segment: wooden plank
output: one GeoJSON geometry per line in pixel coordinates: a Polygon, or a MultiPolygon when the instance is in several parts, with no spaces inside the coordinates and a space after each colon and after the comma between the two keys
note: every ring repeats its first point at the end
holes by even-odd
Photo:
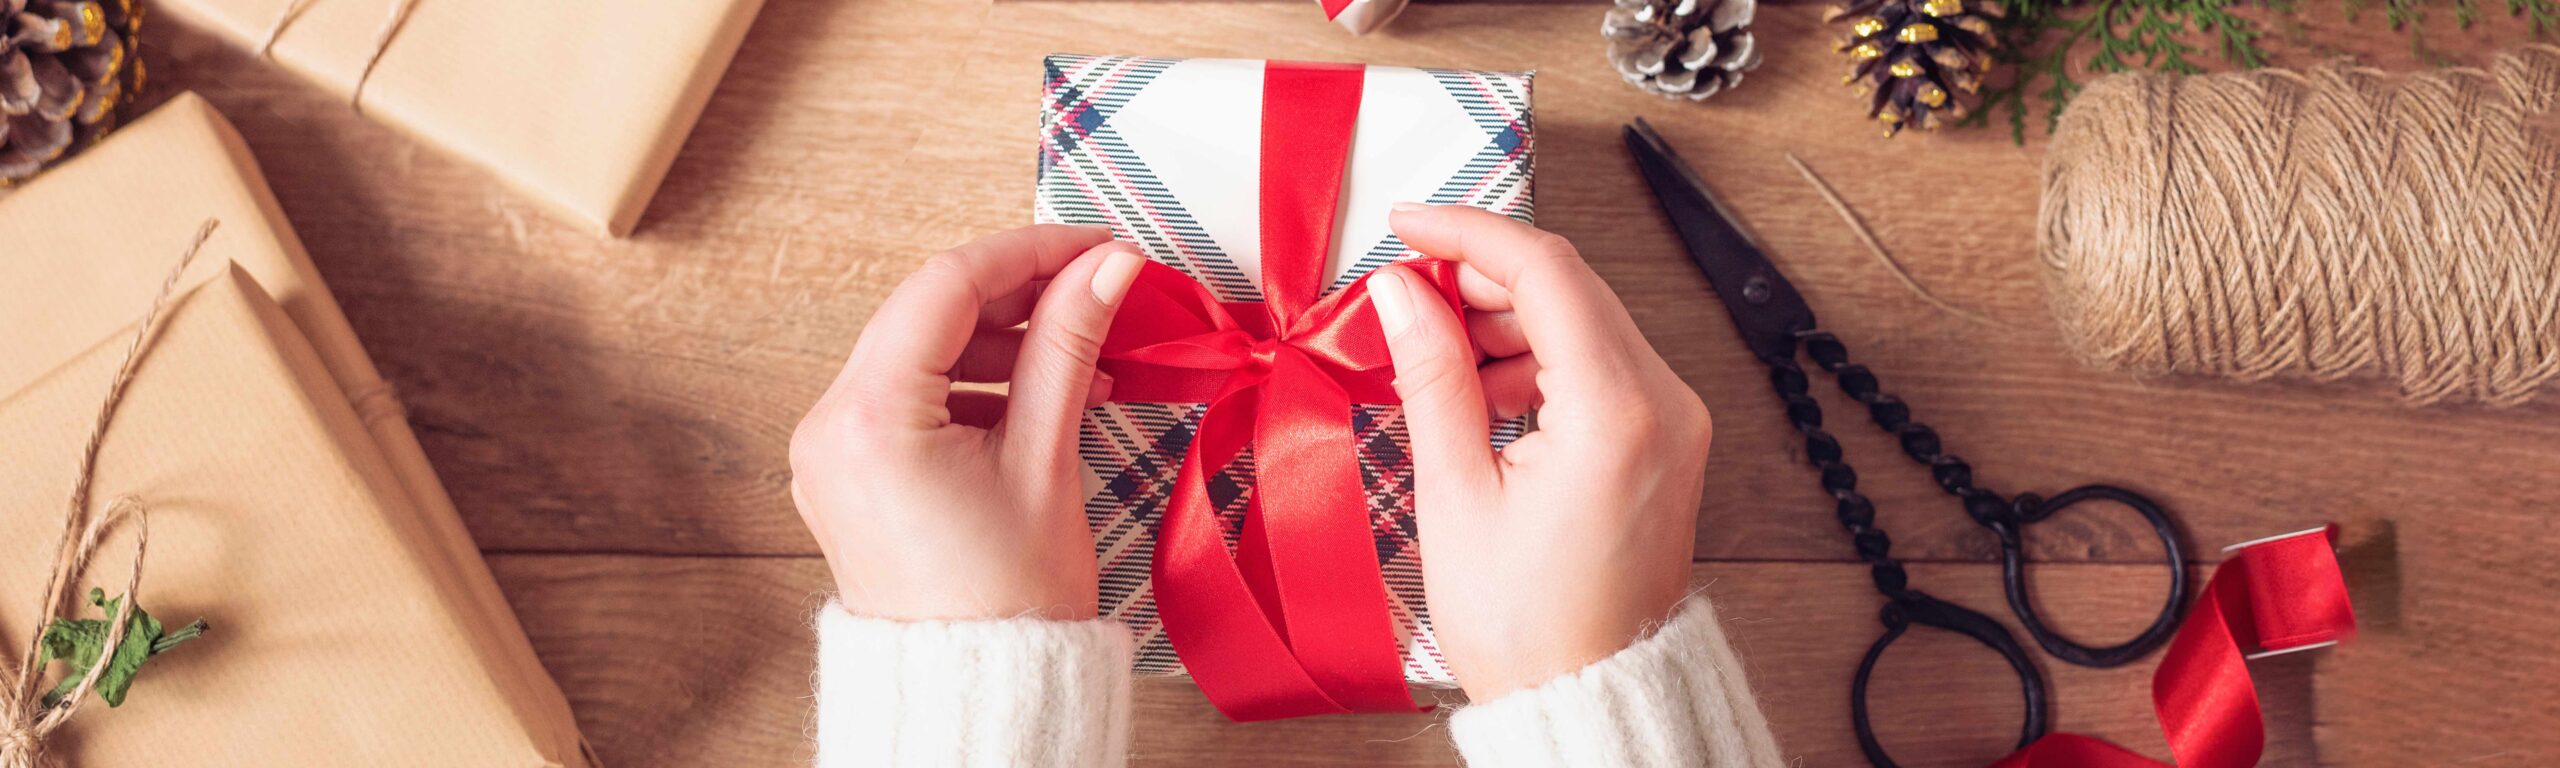
{"type": "MultiPolygon", "coordinates": [[[[501,555],[491,562],[548,667],[568,692],[590,738],[608,764],[626,767],[806,763],[810,744],[811,613],[822,603],[827,580],[822,562],[807,558],[720,558],[566,555],[501,555]]],[[[1709,563],[1696,576],[1720,607],[1783,747],[1803,765],[1849,765],[1861,762],[1847,720],[1847,688],[1855,663],[1879,629],[1863,567],[1837,564],[1709,563]]],[[[1133,753],[1142,765],[1448,765],[1453,759],[1437,715],[1333,717],[1255,724],[1226,723],[1185,681],[1157,680],[1140,685],[1133,753]]],[[[1908,766],[1979,766],[2008,751],[2020,711],[2014,679],[1997,657],[1960,637],[1918,630],[1887,654],[1874,690],[1880,734],[1908,766]]],[[[2044,661],[2053,682],[2056,727],[2106,737],[2155,756],[2167,753],[2147,700],[2150,664],[2100,672],[2044,661]]],[[[2155,596],[2141,567],[2069,564],[2043,571],[2047,609],[2073,621],[2071,630],[2130,634],[2155,596]]],[[[2256,667],[2271,724],[2267,765],[2310,765],[2308,674],[2313,656],[2295,656],[2256,667]]],[[[1914,579],[1955,600],[1986,607],[1998,604],[1995,568],[1978,564],[1916,567],[1914,579]]]]}
{"type": "MultiPolygon", "coordinates": [[[[150,50],[166,89],[200,88],[243,126],[292,218],[391,380],[401,387],[428,448],[484,545],[497,549],[812,554],[788,502],[784,441],[890,285],[931,250],[1027,219],[1039,54],[1059,49],[1332,59],[1539,70],[1541,220],[1575,240],[1633,308],[1644,330],[1719,414],[1718,450],[1702,511],[1700,553],[1713,558],[1844,559],[1848,552],[1753,363],[1656,214],[1615,139],[1618,122],[1643,114],[1679,143],[1758,231],[1845,341],[1998,489],[2054,491],[2084,481],[2119,482],[2154,493],[2182,514],[2203,549],[2330,516],[2377,516],[2490,487],[2501,505],[2553,497],[2532,480],[2560,461],[2560,423],[2548,401],[2516,410],[2403,409],[2373,385],[2263,386],[2140,380],[2081,368],[2062,352],[2033,284],[2034,153],[1993,130],[1881,141],[1854,119],[1812,8],[1769,9],[1758,22],[1775,45],[1747,87],[1702,106],[1664,101],[1625,88],[1598,58],[1590,6],[1418,6],[1387,35],[1355,38],[1313,20],[1295,3],[1225,5],[1179,13],[1162,4],[772,1],[635,239],[608,242],[580,235],[475,170],[369,122],[262,62],[175,27],[150,50]],[[1876,265],[1782,161],[1790,151],[1822,170],[1924,283],[2006,326],[1977,327],[1926,308],[1876,265]]],[[[1835,396],[1834,417],[1901,553],[1911,558],[1986,559],[1993,544],[1835,396]]],[[[2037,558],[2140,562],[2157,553],[2131,515],[2073,512],[2030,536],[2037,558]]],[[[2365,31],[2366,48],[2399,48],[2392,33],[2365,31]]]]}
{"type": "Polygon", "coordinates": [[[2315,683],[2316,735],[2320,757],[2340,766],[2448,765],[2475,766],[2546,766],[2560,764],[2560,657],[2552,639],[2560,624],[2550,607],[2560,584],[2560,532],[2552,528],[2550,506],[2508,507],[2455,498],[2446,508],[2462,512],[2427,526],[2399,525],[2396,540],[2377,540],[2349,550],[2345,559],[2358,613],[2360,636],[2325,660],[2315,683]],[[2397,578],[2375,578],[2397,570],[2397,578]]]}
{"type": "MultiPolygon", "coordinates": [[[[1304,5],[1306,0],[993,0],[1000,3],[1011,2],[1064,2],[1180,4],[1206,5],[1256,3],[1266,4],[1292,2],[1304,5]]],[[[1415,4],[1438,3],[1481,6],[1528,5],[1552,4],[1557,5],[1594,5],[1606,3],[1610,0],[1463,0],[1459,3],[1446,0],[1415,0],[1415,4]]],[[[1816,2],[1816,0],[1759,0],[1765,4],[1802,4],[1816,2]]]]}

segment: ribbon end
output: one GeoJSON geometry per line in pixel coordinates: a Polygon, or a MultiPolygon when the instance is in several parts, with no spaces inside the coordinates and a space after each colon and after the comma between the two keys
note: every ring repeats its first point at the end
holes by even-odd
{"type": "Polygon", "coordinates": [[[2325,647],[2330,647],[2355,635],[2356,619],[2338,552],[2340,526],[2331,523],[2317,527],[2243,542],[2223,549],[2231,557],[2225,569],[2236,568],[2236,582],[2247,597],[2248,622],[2233,633],[2248,661],[2325,647]]]}

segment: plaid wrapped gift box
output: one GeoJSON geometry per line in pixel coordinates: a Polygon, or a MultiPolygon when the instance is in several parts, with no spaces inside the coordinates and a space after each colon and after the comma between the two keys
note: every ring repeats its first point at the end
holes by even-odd
{"type": "MultiPolygon", "coordinates": [[[[1224,302],[1260,301],[1257,185],[1263,68],[1261,61],[1053,55],[1047,61],[1035,215],[1043,222],[1109,225],[1118,237],[1198,281],[1224,302]]],[[[1370,270],[1414,254],[1386,228],[1389,205],[1402,201],[1473,205],[1527,222],[1531,214],[1530,76],[1520,73],[1368,67],[1342,191],[1328,291],[1339,290],[1370,270]]],[[[1138,634],[1137,673],[1164,675],[1183,671],[1156,615],[1150,571],[1156,527],[1202,414],[1203,404],[1112,403],[1088,411],[1079,441],[1088,492],[1085,508],[1097,543],[1103,614],[1127,622],[1138,634]]],[[[1414,537],[1412,474],[1400,408],[1357,404],[1352,419],[1376,546],[1410,682],[1448,684],[1452,678],[1431,637],[1414,537]]],[[[1240,530],[1254,473],[1250,452],[1208,480],[1210,501],[1220,511],[1230,548],[1240,530]]],[[[1498,425],[1489,439],[1498,447],[1521,433],[1517,420],[1498,425]]]]}

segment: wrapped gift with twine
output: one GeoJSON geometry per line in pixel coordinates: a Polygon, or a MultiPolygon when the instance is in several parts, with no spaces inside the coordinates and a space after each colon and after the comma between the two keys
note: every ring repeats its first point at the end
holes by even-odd
{"type": "MultiPolygon", "coordinates": [[[[1414,711],[1407,684],[1446,685],[1452,678],[1431,635],[1414,538],[1412,464],[1389,363],[1362,278],[1377,267],[1416,256],[1387,229],[1389,206],[1400,201],[1474,205],[1526,221],[1531,211],[1529,79],[1526,74],[1278,62],[1054,55],[1048,59],[1037,211],[1040,221],[1106,225],[1152,258],[1123,302],[1102,352],[1102,369],[1114,376],[1112,402],[1088,411],[1079,438],[1101,573],[1101,610],[1137,630],[1139,673],[1190,673],[1219,710],[1239,721],[1345,712],[1414,711]],[[1258,485],[1256,467],[1286,466],[1290,482],[1258,485]]],[[[1413,266],[1457,303],[1451,263],[1422,260],[1413,266]]],[[[1516,419],[1488,436],[1497,446],[1520,434],[1516,419]]]]}
{"type": "MultiPolygon", "coordinates": [[[[0,504],[0,547],[0,594],[53,586],[45,611],[63,611],[62,595],[122,587],[153,615],[205,619],[217,630],[149,661],[120,707],[67,710],[18,697],[0,739],[0,766],[21,755],[81,766],[471,765],[593,766],[560,691],[546,674],[426,462],[400,411],[276,207],[238,135],[203,100],[184,94],[0,202],[0,239],[13,249],[0,263],[0,504]],[[56,541],[98,554],[85,568],[61,568],[39,548],[56,541]],[[172,276],[170,267],[208,219],[221,222],[189,266],[172,276]],[[140,550],[138,517],[107,527],[138,504],[149,509],[148,552],[130,563],[121,553],[140,550]],[[66,537],[63,504],[85,477],[88,491],[72,514],[82,535],[66,537]],[[101,394],[118,381],[108,420],[99,422],[101,394]],[[158,306],[150,328],[136,322],[158,306]]],[[[51,618],[30,600],[0,600],[0,629],[13,644],[51,618]]]]}
{"type": "Polygon", "coordinates": [[[168,0],[159,6],[318,83],[357,109],[483,166],[509,184],[592,230],[616,236],[628,235],[659,185],[762,4],[760,0],[168,0]]]}

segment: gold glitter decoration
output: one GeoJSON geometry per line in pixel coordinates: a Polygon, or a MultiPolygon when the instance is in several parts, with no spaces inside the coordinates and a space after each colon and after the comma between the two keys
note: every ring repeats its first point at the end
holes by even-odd
{"type": "Polygon", "coordinates": [[[82,21],[85,32],[83,44],[94,46],[101,42],[106,31],[106,21],[103,10],[97,3],[91,2],[81,4],[78,8],[78,14],[82,21]]]}
{"type": "Polygon", "coordinates": [[[1881,46],[1874,41],[1868,41],[1851,50],[1851,55],[1854,60],[1862,62],[1880,58],[1884,52],[1881,46]]]}
{"type": "Polygon", "coordinates": [[[1930,85],[1923,88],[1917,96],[1918,100],[1930,107],[1935,108],[1945,106],[1949,97],[1946,91],[1935,85],[1930,85]]]}
{"type": "Polygon", "coordinates": [[[1944,17],[1959,14],[1962,10],[1962,0],[1926,0],[1922,7],[1923,12],[1932,17],[1944,17]]]}
{"type": "Polygon", "coordinates": [[[1852,25],[1851,29],[1854,35],[1861,38],[1873,36],[1885,30],[1888,26],[1886,22],[1876,17],[1870,16],[1862,19],[1852,25]]]}
{"type": "Polygon", "coordinates": [[[1940,37],[1937,28],[1933,25],[1925,23],[1920,23],[1904,27],[1897,32],[1896,39],[1904,43],[1922,43],[1935,41],[1940,37]]]}
{"type": "Polygon", "coordinates": [[[1924,70],[1917,62],[1906,60],[1893,63],[1889,70],[1895,77],[1906,78],[1912,78],[1923,74],[1924,70]]]}

